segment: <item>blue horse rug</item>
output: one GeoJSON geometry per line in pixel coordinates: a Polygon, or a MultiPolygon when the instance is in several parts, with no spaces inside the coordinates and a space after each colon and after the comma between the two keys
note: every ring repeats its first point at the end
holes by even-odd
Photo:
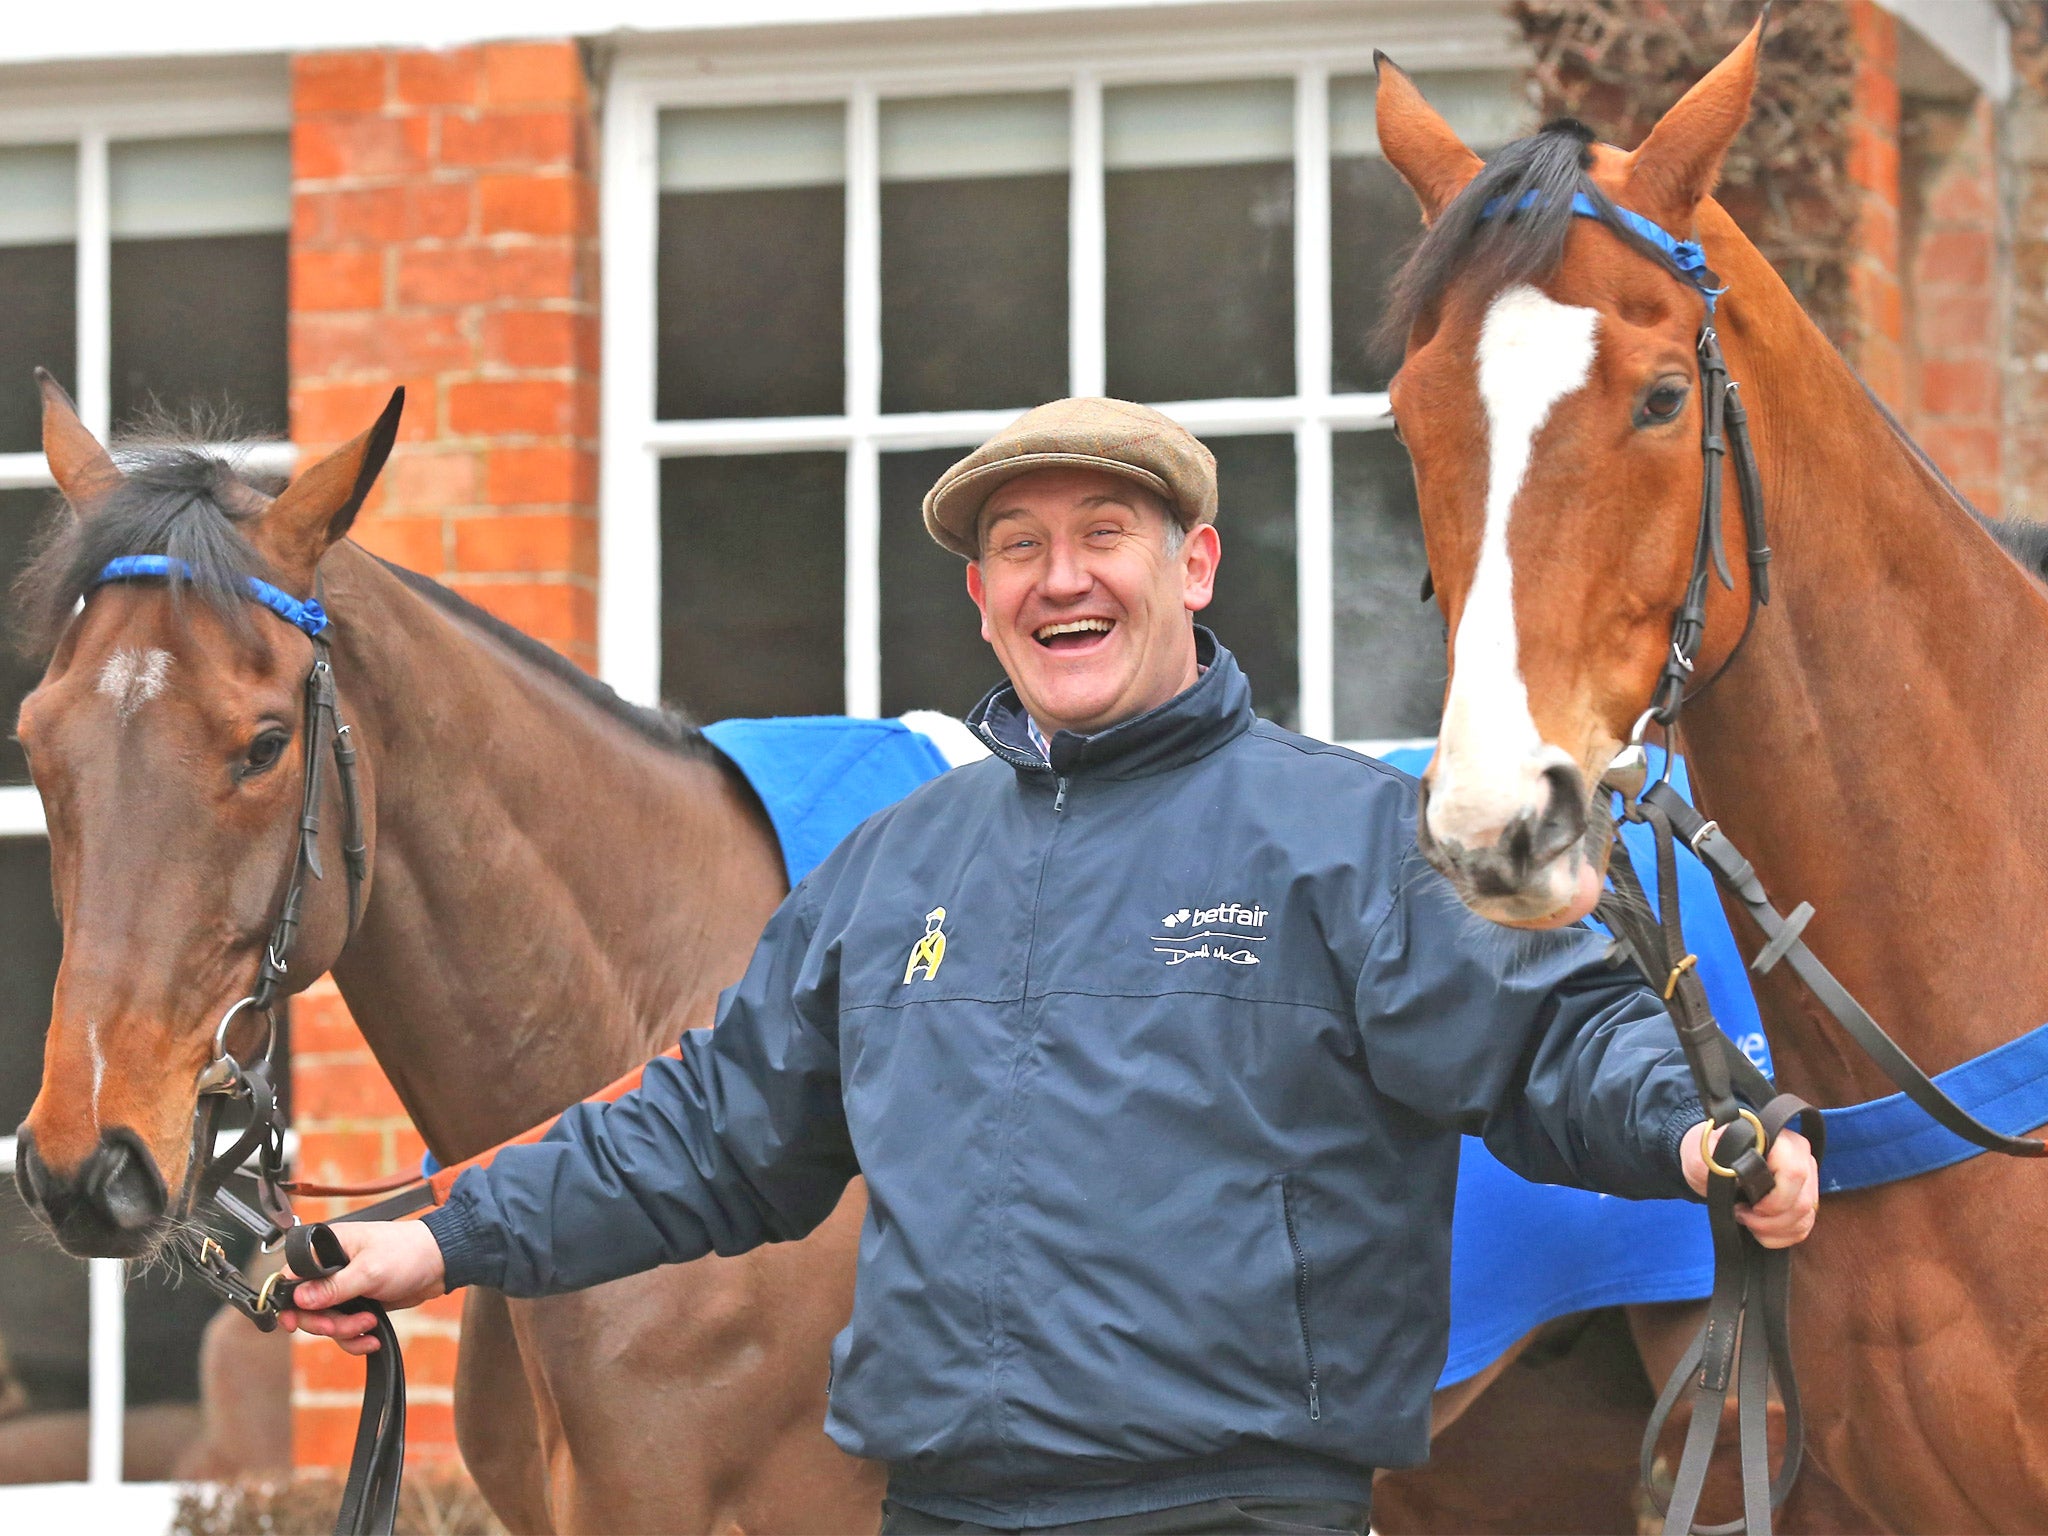
{"type": "MultiPolygon", "coordinates": [[[[1609,1305],[1699,1299],[1711,1292],[1711,1242],[1704,1208],[1682,1201],[1637,1202],[1525,1181],[1500,1164],[1476,1138],[1464,1141],[1453,1227],[1451,1340],[1440,1386],[1472,1377],[1533,1327],[1570,1313],[1609,1305]]],[[[958,722],[914,716],[932,737],[897,721],[815,717],[721,721],[704,733],[737,764],[759,793],[779,836],[793,885],[867,816],[979,751],[958,722]]],[[[1717,1016],[1749,1057],[1769,1073],[1769,1052],[1741,961],[1708,872],[1688,858],[1678,866],[1688,939],[1717,1016]]],[[[1647,827],[1629,827],[1623,841],[1654,900],[1654,853],[1647,827]]],[[[1413,775],[1423,771],[1430,747],[1390,750],[1384,760],[1413,775]]],[[[1682,763],[1673,780],[1684,788],[1682,763]]]]}

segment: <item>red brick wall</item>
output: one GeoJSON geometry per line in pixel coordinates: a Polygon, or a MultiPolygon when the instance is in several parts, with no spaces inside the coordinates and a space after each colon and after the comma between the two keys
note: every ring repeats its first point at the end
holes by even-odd
{"type": "Polygon", "coordinates": [[[1852,39],[1857,52],[1846,170],[1862,198],[1849,276],[1853,318],[1850,357],[1873,389],[1896,411],[1926,451],[1983,511],[1996,513],[2004,506],[2004,366],[1998,325],[1999,197],[1996,121],[1984,99],[1939,101],[1902,96],[1898,81],[1900,22],[1872,0],[1850,0],[1852,39]]]}
{"type": "MultiPolygon", "coordinates": [[[[305,449],[322,450],[364,429],[399,382],[409,396],[398,447],[354,534],[366,548],[439,579],[588,667],[596,662],[596,349],[594,121],[580,48],[568,40],[429,51],[378,51],[304,55],[293,62],[292,434],[305,449]]],[[[355,1183],[418,1167],[421,1145],[329,981],[321,981],[294,1008],[294,1092],[303,1166],[315,1181],[355,1183]]],[[[330,1346],[302,1341],[294,1355],[295,1458],[303,1465],[345,1465],[356,1416],[362,1369],[330,1346]]],[[[445,1301],[402,1319],[411,1395],[407,1453],[416,1462],[454,1457],[450,1396],[459,1308],[445,1301]]]]}

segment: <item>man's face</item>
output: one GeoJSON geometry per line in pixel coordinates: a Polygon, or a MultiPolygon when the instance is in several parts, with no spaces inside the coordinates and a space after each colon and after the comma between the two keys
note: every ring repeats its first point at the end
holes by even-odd
{"type": "Polygon", "coordinates": [[[1197,674],[1191,614],[1210,603],[1221,546],[1212,526],[1193,529],[1176,552],[1167,552],[1173,523],[1164,503],[1134,481],[1103,470],[1061,468],[1033,471],[1005,484],[989,498],[979,522],[982,558],[967,567],[967,588],[982,613],[981,635],[991,644],[1028,712],[1048,734],[1060,729],[1090,734],[1162,704],[1195,682],[1197,674]]]}

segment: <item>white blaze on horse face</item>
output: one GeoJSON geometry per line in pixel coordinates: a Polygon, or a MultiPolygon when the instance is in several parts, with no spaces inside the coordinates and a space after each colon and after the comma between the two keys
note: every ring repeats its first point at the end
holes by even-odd
{"type": "Polygon", "coordinates": [[[1540,813],[1547,802],[1543,769],[1570,758],[1544,744],[1534,725],[1520,665],[1508,531],[1512,509],[1525,481],[1535,439],[1556,404],[1586,383],[1596,351],[1598,310],[1560,304],[1532,287],[1518,284],[1503,291],[1489,307],[1477,349],[1478,388],[1487,413],[1489,458],[1484,523],[1477,565],[1453,642],[1453,675],[1431,776],[1430,830],[1441,842],[1486,848],[1523,812],[1540,813]]]}
{"type": "Polygon", "coordinates": [[[96,685],[97,692],[113,701],[120,721],[125,724],[142,705],[161,695],[166,687],[172,656],[162,649],[150,648],[146,650],[119,650],[110,655],[102,667],[96,685]]]}

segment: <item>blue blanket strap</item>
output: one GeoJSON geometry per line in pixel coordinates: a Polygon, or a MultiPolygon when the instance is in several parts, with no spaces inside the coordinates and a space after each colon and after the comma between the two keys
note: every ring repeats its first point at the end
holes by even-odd
{"type": "MultiPolygon", "coordinates": [[[[1677,239],[1653,221],[1627,208],[1610,203],[1613,214],[1628,230],[1662,253],[1680,275],[1695,286],[1705,298],[1709,314],[1713,314],[1718,297],[1727,291],[1725,286],[1713,286],[1702,248],[1698,242],[1677,239]]],[[[1582,192],[1573,195],[1572,207],[1574,214],[1606,222],[1606,216],[1590,197],[1582,192]]],[[[1542,196],[1532,188],[1514,202],[1512,211],[1521,211],[1537,206],[1542,196]]],[[[1495,217],[1507,199],[1498,196],[1484,204],[1482,218],[1495,217]]]]}
{"type": "MultiPolygon", "coordinates": [[[[328,626],[330,620],[316,600],[300,600],[273,585],[253,576],[244,576],[244,587],[249,597],[310,636],[319,636],[328,626]]],[[[175,576],[190,581],[193,574],[188,562],[164,555],[132,555],[110,560],[97,575],[95,586],[112,582],[142,579],[166,579],[175,576]]]]}
{"type": "MultiPolygon", "coordinates": [[[[1847,1107],[1822,1111],[1827,1130],[1827,1151],[1821,1167],[1823,1193],[1834,1194],[1877,1186],[1945,1168],[1982,1154],[1984,1150],[1947,1131],[1901,1093],[1847,1107]]],[[[1982,1055],[1934,1076],[1933,1081],[1962,1107],[1994,1129],[2009,1135],[2026,1134],[2048,1123],[2048,1025],[2044,1025],[1982,1055]]]]}

